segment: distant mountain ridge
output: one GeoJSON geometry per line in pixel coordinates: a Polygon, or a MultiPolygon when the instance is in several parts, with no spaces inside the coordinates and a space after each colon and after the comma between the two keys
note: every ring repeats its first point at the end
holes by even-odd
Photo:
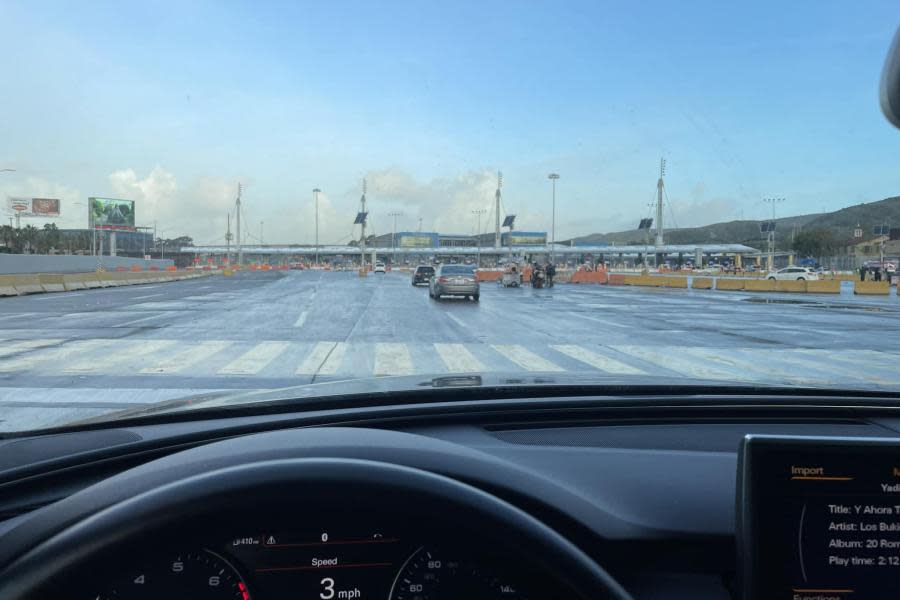
{"type": "MultiPolygon", "coordinates": [[[[850,239],[857,224],[861,226],[865,237],[871,237],[873,226],[882,224],[900,227],[900,195],[878,201],[850,206],[833,212],[784,217],[776,219],[776,245],[781,248],[789,245],[793,231],[812,228],[829,228],[835,231],[839,239],[850,239]]],[[[666,243],[683,244],[739,243],[758,248],[765,237],[760,233],[760,220],[738,220],[697,227],[665,230],[666,243]]],[[[632,244],[645,244],[645,231],[635,230],[591,234],[574,238],[574,244],[606,243],[619,245],[632,244]]],[[[651,231],[651,243],[654,238],[651,231]]]]}

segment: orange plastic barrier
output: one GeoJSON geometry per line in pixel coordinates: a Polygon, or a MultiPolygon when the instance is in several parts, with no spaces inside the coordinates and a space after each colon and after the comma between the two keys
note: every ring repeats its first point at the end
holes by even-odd
{"type": "Polygon", "coordinates": [[[571,283],[587,283],[604,284],[608,283],[607,271],[600,271],[577,271],[572,274],[571,283]]]}
{"type": "MultiPolygon", "coordinates": [[[[177,271],[177,267],[173,265],[166,267],[166,270],[169,271],[177,271]]],[[[158,270],[158,268],[151,267],[151,270],[158,270]]]]}
{"type": "Polygon", "coordinates": [[[496,281],[501,278],[503,273],[500,271],[487,271],[477,270],[476,273],[476,278],[478,282],[487,281],[496,281]]]}
{"type": "Polygon", "coordinates": [[[123,272],[127,270],[126,269],[124,266],[117,266],[115,269],[115,271],[119,272],[123,272]]]}
{"type": "MultiPolygon", "coordinates": [[[[158,271],[160,270],[158,266],[153,265],[149,267],[150,272],[151,271],[158,271]]],[[[167,268],[169,268],[168,266],[167,268]]]]}
{"type": "Polygon", "coordinates": [[[141,267],[137,265],[132,265],[130,269],[131,272],[139,272],[141,271],[141,267]]]}

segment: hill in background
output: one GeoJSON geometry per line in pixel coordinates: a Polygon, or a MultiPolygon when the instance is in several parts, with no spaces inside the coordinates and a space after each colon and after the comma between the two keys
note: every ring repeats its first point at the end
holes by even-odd
{"type": "MultiPolygon", "coordinates": [[[[828,213],[821,213],[787,217],[776,219],[776,245],[780,248],[787,248],[790,244],[792,233],[801,229],[820,228],[832,229],[839,240],[850,240],[858,223],[862,228],[865,236],[870,237],[873,226],[882,224],[900,227],[900,195],[875,202],[859,204],[828,213]]],[[[761,220],[740,220],[713,224],[700,227],[666,230],[665,235],[667,243],[682,244],[739,243],[759,248],[764,244],[764,238],[759,229],[761,220]]],[[[574,238],[574,244],[606,243],[620,245],[646,243],[645,231],[634,230],[607,233],[597,233],[574,238]]]]}

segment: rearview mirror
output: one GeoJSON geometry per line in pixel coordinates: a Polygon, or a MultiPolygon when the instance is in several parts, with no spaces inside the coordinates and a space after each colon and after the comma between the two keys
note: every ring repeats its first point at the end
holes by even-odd
{"type": "Polygon", "coordinates": [[[900,28],[898,28],[887,56],[882,75],[880,87],[880,101],[882,110],[885,116],[895,127],[900,128],[900,28]]]}

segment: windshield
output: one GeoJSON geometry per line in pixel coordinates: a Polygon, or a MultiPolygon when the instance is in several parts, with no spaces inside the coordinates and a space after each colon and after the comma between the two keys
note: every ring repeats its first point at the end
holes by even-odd
{"type": "Polygon", "coordinates": [[[202,399],[263,391],[285,399],[327,396],[334,382],[373,383],[396,391],[436,380],[445,386],[487,381],[604,382],[638,386],[655,381],[900,391],[900,310],[895,275],[900,256],[900,134],[880,113],[876,87],[898,19],[896,2],[838,3],[610,3],[571,1],[489,5],[480,2],[298,3],[145,3],[64,5],[10,0],[3,3],[0,31],[4,53],[0,145],[0,432],[55,427],[101,417],[115,420],[149,407],[203,408],[202,399]]]}

